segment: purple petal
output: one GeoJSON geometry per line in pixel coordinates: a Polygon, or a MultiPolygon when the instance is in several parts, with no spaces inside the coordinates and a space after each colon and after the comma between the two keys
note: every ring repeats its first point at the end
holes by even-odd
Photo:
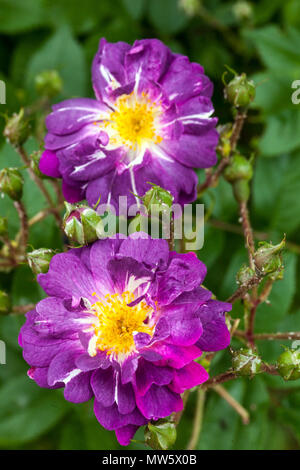
{"type": "Polygon", "coordinates": [[[44,388],[55,389],[60,388],[64,386],[64,383],[58,383],[54,386],[51,387],[48,383],[47,377],[48,375],[48,367],[30,367],[32,368],[28,370],[27,375],[33,380],[41,387],[44,388]]]}
{"type": "Polygon", "coordinates": [[[128,446],[129,445],[131,440],[139,427],[140,426],[128,425],[123,427],[122,427],[115,430],[115,432],[117,439],[120,444],[124,446],[128,446]]]}
{"type": "Polygon", "coordinates": [[[75,203],[80,201],[84,199],[83,193],[79,185],[78,187],[68,185],[65,181],[63,181],[62,186],[62,191],[65,198],[69,203],[75,203]]]}
{"type": "Polygon", "coordinates": [[[160,40],[155,39],[136,40],[131,49],[125,54],[125,65],[128,82],[139,80],[141,82],[145,79],[153,81],[157,83],[166,71],[173,58],[173,55],[170,50],[160,40]]]}
{"type": "Polygon", "coordinates": [[[202,283],[206,274],[206,266],[196,257],[195,253],[178,254],[174,252],[170,254],[171,260],[167,271],[163,274],[159,274],[157,299],[160,305],[170,304],[173,300],[185,291],[191,291],[202,283]]]}
{"type": "Polygon", "coordinates": [[[59,161],[56,155],[56,153],[49,150],[45,150],[42,154],[40,159],[39,166],[40,171],[47,176],[55,178],[57,178],[61,177],[61,174],[59,170],[59,161]]]}
{"type": "Polygon", "coordinates": [[[71,380],[71,378],[80,373],[80,370],[76,368],[75,361],[76,357],[81,353],[78,351],[68,350],[57,354],[55,356],[52,360],[49,366],[48,373],[48,383],[52,386],[59,382],[64,382],[66,383],[71,380]]]}
{"type": "Polygon", "coordinates": [[[123,42],[118,42],[114,44],[108,42],[103,38],[102,38],[99,45],[99,49],[95,56],[92,66],[92,80],[95,93],[99,100],[107,98],[114,89],[116,84],[121,85],[125,85],[125,80],[124,57],[126,52],[130,49],[130,45],[123,42]]]}
{"type": "Polygon", "coordinates": [[[152,385],[150,389],[143,396],[136,394],[136,399],[137,405],[142,414],[148,419],[154,419],[163,418],[169,416],[171,413],[180,411],[183,407],[182,399],[181,399],[180,395],[176,394],[170,390],[166,386],[162,386],[152,385]]]}
{"type": "Polygon", "coordinates": [[[100,369],[96,370],[92,375],[91,380],[91,386],[95,395],[96,400],[101,403],[105,407],[109,407],[113,405],[115,401],[115,386],[116,388],[115,373],[112,368],[109,368],[105,370],[100,369]]]}
{"type": "Polygon", "coordinates": [[[46,119],[46,125],[49,132],[53,134],[60,135],[70,134],[79,130],[88,123],[92,123],[98,121],[107,117],[111,111],[105,104],[95,100],[87,98],[76,98],[67,100],[53,106],[53,112],[48,115],[46,119]]]}
{"type": "Polygon", "coordinates": [[[184,304],[182,305],[171,305],[161,308],[161,313],[168,323],[169,327],[169,337],[168,342],[181,346],[190,346],[196,343],[203,331],[201,321],[198,312],[198,304],[184,304]]]}
{"type": "Polygon", "coordinates": [[[182,368],[184,366],[200,356],[202,352],[199,347],[195,345],[184,347],[174,345],[163,342],[161,343],[157,343],[152,346],[153,351],[159,354],[163,359],[160,361],[161,365],[168,366],[178,369],[182,368]]]}
{"type": "Polygon", "coordinates": [[[147,421],[136,407],[134,411],[126,415],[119,413],[116,403],[110,407],[105,407],[99,402],[95,399],[94,408],[94,412],[97,419],[103,427],[109,430],[115,430],[131,424],[138,426],[141,426],[147,423],[147,421]]]}
{"type": "Polygon", "coordinates": [[[46,274],[39,274],[37,279],[39,283],[48,295],[63,298],[72,298],[73,296],[76,298],[86,298],[93,302],[94,298],[92,295],[95,290],[95,284],[92,275],[83,264],[78,257],[74,253],[72,249],[66,253],[61,253],[54,256],[51,260],[49,270],[46,274]]]}
{"type": "Polygon", "coordinates": [[[117,391],[116,401],[118,406],[118,411],[122,414],[128,414],[132,412],[136,406],[134,392],[131,383],[126,383],[128,384],[123,385],[120,380],[118,380],[117,391]]]}
{"type": "Polygon", "coordinates": [[[170,387],[173,392],[182,394],[185,390],[190,389],[203,383],[209,378],[209,375],[205,369],[199,364],[195,362],[191,362],[191,363],[187,365],[183,368],[175,371],[174,379],[170,387]]]}
{"type": "Polygon", "coordinates": [[[199,313],[203,328],[203,333],[198,342],[197,341],[197,346],[205,351],[217,351],[226,348],[230,343],[230,333],[226,325],[224,312],[230,311],[232,307],[231,304],[214,300],[210,300],[200,307],[199,313]]]}
{"type": "Polygon", "coordinates": [[[92,358],[89,354],[85,353],[79,356],[75,361],[76,367],[77,367],[83,371],[91,371],[99,368],[104,369],[110,367],[111,363],[106,353],[101,351],[98,351],[97,355],[93,357],[92,358]]]}
{"type": "Polygon", "coordinates": [[[153,240],[147,235],[142,232],[138,232],[131,235],[125,240],[121,244],[119,252],[123,256],[132,258],[139,262],[143,263],[149,267],[166,265],[169,255],[169,251],[167,241],[159,239],[153,240]]]}
{"type": "Polygon", "coordinates": [[[73,378],[67,383],[65,387],[64,394],[65,399],[71,402],[76,403],[80,403],[85,402],[89,400],[93,397],[93,392],[91,388],[90,383],[91,373],[81,373],[73,378]]]}
{"type": "Polygon", "coordinates": [[[159,385],[160,386],[169,384],[172,380],[174,375],[174,371],[169,367],[159,367],[142,359],[139,362],[139,366],[136,375],[136,389],[138,394],[142,396],[146,393],[153,384],[159,385]]]}

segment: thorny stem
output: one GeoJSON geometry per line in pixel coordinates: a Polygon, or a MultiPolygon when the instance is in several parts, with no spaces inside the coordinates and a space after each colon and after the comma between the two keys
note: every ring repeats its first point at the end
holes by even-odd
{"type": "Polygon", "coordinates": [[[22,314],[22,315],[35,308],[35,305],[33,304],[27,304],[29,305],[25,305],[13,306],[12,310],[12,314],[22,314]]]}
{"type": "Polygon", "coordinates": [[[243,298],[248,291],[259,284],[262,278],[258,275],[254,275],[248,282],[238,288],[226,301],[226,302],[233,303],[241,298],[243,298]]]}
{"type": "Polygon", "coordinates": [[[247,203],[243,201],[243,202],[240,203],[240,213],[243,231],[245,239],[247,250],[248,250],[249,264],[252,269],[255,269],[254,261],[253,257],[255,249],[253,234],[252,228],[250,223],[249,214],[247,206],[247,203]]]}
{"type": "Polygon", "coordinates": [[[206,391],[198,387],[197,394],[197,400],[195,413],[193,426],[192,433],[190,440],[187,446],[188,451],[189,450],[194,450],[196,447],[199,440],[199,437],[201,432],[203,419],[203,415],[205,400],[206,391]]]}
{"type": "Polygon", "coordinates": [[[247,410],[238,402],[233,398],[223,386],[219,385],[214,385],[213,390],[221,396],[241,417],[244,425],[250,424],[249,423],[249,414],[247,410]]]}
{"type": "MultiPolygon", "coordinates": [[[[227,232],[234,233],[238,235],[243,235],[243,230],[240,226],[219,220],[215,219],[208,219],[207,222],[212,226],[218,229],[223,230],[227,232]]],[[[253,231],[253,236],[258,240],[266,240],[270,239],[270,235],[268,233],[256,231],[253,231]]],[[[286,241],[286,246],[289,250],[298,254],[300,254],[300,246],[292,242],[286,241]]]]}
{"type": "Polygon", "coordinates": [[[58,211],[64,206],[62,205],[60,205],[56,208],[52,208],[52,207],[44,209],[35,215],[31,218],[30,218],[28,223],[30,227],[31,226],[34,225],[34,224],[39,222],[51,214],[55,214],[58,211]]]}
{"type": "Polygon", "coordinates": [[[20,250],[23,256],[26,252],[26,248],[29,234],[29,230],[27,214],[24,205],[21,201],[15,201],[14,204],[19,216],[21,227],[20,226],[20,231],[17,238],[19,239],[19,244],[20,250]]]}
{"type": "Polygon", "coordinates": [[[230,158],[235,149],[241,133],[245,120],[247,116],[246,112],[242,112],[238,111],[233,125],[232,132],[230,140],[230,146],[231,150],[229,156],[223,157],[214,173],[210,172],[208,173],[204,182],[198,186],[198,197],[201,196],[204,191],[208,188],[215,185],[219,177],[222,173],[225,168],[230,162],[230,158]]]}
{"type": "Polygon", "coordinates": [[[251,348],[255,349],[255,343],[253,335],[254,335],[254,330],[256,311],[260,301],[256,300],[254,300],[252,305],[250,311],[249,319],[248,328],[245,335],[248,341],[251,348]]]}
{"type": "MultiPolygon", "coordinates": [[[[276,333],[258,333],[253,335],[253,339],[256,341],[263,340],[300,340],[300,332],[280,332],[276,333]]],[[[235,332],[235,336],[244,338],[246,336],[246,332],[238,330],[236,331],[235,332]]]]}
{"type": "Polygon", "coordinates": [[[186,404],[188,400],[190,390],[186,390],[183,394],[182,396],[183,406],[182,410],[173,414],[172,419],[173,423],[177,426],[178,425],[180,421],[185,408],[186,404]]]}
{"type": "Polygon", "coordinates": [[[238,377],[235,373],[231,371],[227,371],[227,372],[220,374],[216,376],[212,377],[204,383],[201,387],[204,389],[206,389],[216,385],[219,384],[238,378],[238,377]]]}
{"type": "Polygon", "coordinates": [[[54,215],[59,226],[61,223],[60,216],[50,195],[42,180],[38,177],[30,167],[30,161],[28,156],[25,150],[22,146],[18,146],[16,150],[17,150],[28,170],[29,174],[31,178],[36,184],[39,188],[42,193],[50,206],[51,207],[55,210],[54,215]]]}

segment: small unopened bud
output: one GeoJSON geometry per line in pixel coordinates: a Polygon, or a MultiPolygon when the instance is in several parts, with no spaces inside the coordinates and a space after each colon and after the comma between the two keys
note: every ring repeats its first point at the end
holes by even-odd
{"type": "Polygon", "coordinates": [[[158,420],[155,424],[149,423],[145,430],[145,443],[153,449],[158,450],[166,450],[172,446],[175,442],[177,437],[176,428],[175,424],[169,421],[165,420],[158,420]]]}
{"type": "Polygon", "coordinates": [[[191,17],[195,16],[198,12],[201,5],[201,0],[179,0],[179,7],[185,12],[187,16],[191,17]]]}
{"type": "Polygon", "coordinates": [[[9,297],[7,293],[3,291],[0,291],[0,316],[1,314],[4,315],[10,313],[11,307],[11,303],[9,297]]]}
{"type": "Polygon", "coordinates": [[[166,190],[155,184],[148,183],[152,185],[152,188],[146,192],[142,199],[145,206],[148,211],[151,211],[151,206],[154,205],[159,209],[163,211],[164,209],[168,209],[172,206],[173,202],[173,197],[170,192],[166,190]]]}
{"type": "Polygon", "coordinates": [[[8,223],[7,218],[3,217],[0,217],[0,236],[4,236],[7,235],[8,229],[8,223]]]}
{"type": "Polygon", "coordinates": [[[52,98],[57,95],[61,92],[63,87],[63,83],[61,78],[59,74],[56,70],[45,70],[37,75],[35,78],[35,84],[36,90],[39,95],[47,97],[52,98]]]}
{"type": "Polygon", "coordinates": [[[276,245],[272,245],[271,243],[265,242],[260,242],[258,250],[255,252],[254,256],[255,264],[258,270],[264,274],[279,273],[283,270],[282,252],[285,246],[285,237],[280,243],[276,245]]]}
{"type": "Polygon", "coordinates": [[[250,193],[249,181],[253,175],[253,170],[252,166],[251,161],[239,154],[234,154],[229,163],[225,169],[224,174],[225,179],[232,184],[234,194],[235,198],[238,202],[245,202],[249,199],[250,193]]]}
{"type": "Polygon", "coordinates": [[[101,216],[94,210],[87,206],[77,204],[73,205],[68,203],[65,203],[67,210],[63,222],[63,227],[66,234],[70,241],[83,245],[88,244],[103,237],[104,233],[104,228],[101,216]]]}
{"type": "Polygon", "coordinates": [[[253,376],[257,374],[261,371],[262,362],[259,356],[254,352],[250,349],[244,348],[233,352],[232,363],[232,367],[236,374],[242,376],[253,376]]]}
{"type": "Polygon", "coordinates": [[[239,285],[246,285],[255,275],[255,271],[248,266],[244,264],[240,269],[237,274],[236,276],[236,280],[239,285]]]}
{"type": "Polygon", "coordinates": [[[256,91],[255,90],[255,85],[253,81],[248,79],[246,74],[242,73],[241,75],[236,75],[225,87],[224,93],[225,97],[230,103],[236,107],[246,108],[254,100],[256,91]]]}
{"type": "Polygon", "coordinates": [[[18,169],[14,168],[5,168],[0,171],[0,192],[8,195],[12,200],[17,201],[21,199],[23,191],[23,185],[24,181],[22,176],[18,169]]]}
{"type": "Polygon", "coordinates": [[[42,273],[46,273],[48,271],[50,262],[55,253],[53,250],[44,248],[40,248],[40,249],[35,250],[27,254],[27,259],[29,266],[35,275],[42,273]]]}
{"type": "Polygon", "coordinates": [[[238,20],[243,21],[251,19],[253,15],[253,8],[251,4],[249,2],[241,0],[241,1],[236,2],[233,6],[233,11],[238,20]]]}
{"type": "Polygon", "coordinates": [[[20,109],[19,113],[14,113],[8,120],[5,127],[3,132],[4,136],[8,139],[11,144],[16,147],[24,144],[29,136],[30,129],[28,121],[24,116],[24,109],[20,109]]]}
{"type": "Polygon", "coordinates": [[[282,353],[279,357],[277,361],[277,369],[280,375],[286,380],[296,380],[300,378],[300,350],[294,350],[288,349],[282,353]]]}
{"type": "Polygon", "coordinates": [[[39,163],[41,158],[42,152],[40,151],[34,151],[30,156],[30,166],[33,171],[38,177],[43,179],[48,178],[48,177],[43,174],[40,170],[39,167],[39,163]]]}
{"type": "Polygon", "coordinates": [[[243,156],[237,153],[232,156],[230,162],[225,169],[224,174],[225,179],[230,182],[234,182],[238,180],[244,180],[248,181],[252,178],[253,174],[253,170],[252,166],[251,161],[247,159],[243,156]]]}

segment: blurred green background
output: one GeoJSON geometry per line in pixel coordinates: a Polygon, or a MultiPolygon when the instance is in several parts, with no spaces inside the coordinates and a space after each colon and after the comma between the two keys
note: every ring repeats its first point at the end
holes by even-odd
{"type": "MultiPolygon", "coordinates": [[[[248,156],[254,151],[256,159],[250,207],[252,223],[259,237],[278,242],[286,232],[289,244],[286,253],[284,279],[276,283],[270,297],[271,305],[263,304],[258,308],[256,332],[300,331],[299,279],[300,227],[300,105],[291,104],[292,82],[300,77],[300,0],[223,1],[219,0],[199,0],[197,14],[192,13],[195,0],[17,0],[0,0],[0,77],[7,85],[7,105],[0,105],[1,115],[11,113],[31,104],[36,99],[34,81],[36,74],[46,69],[57,69],[63,79],[63,91],[57,100],[74,96],[93,96],[90,79],[91,62],[101,36],[112,42],[121,40],[132,43],[135,39],[157,37],[177,52],[188,55],[191,60],[201,63],[216,86],[213,101],[221,124],[232,119],[229,105],[224,101],[222,77],[226,64],[239,72],[246,72],[258,84],[256,101],[252,105],[239,147],[248,156]]],[[[113,433],[103,430],[94,417],[91,403],[76,405],[65,402],[60,391],[47,391],[38,387],[25,376],[27,368],[16,340],[23,320],[22,316],[2,316],[0,320],[0,339],[7,343],[7,365],[0,365],[0,449],[114,449],[119,447],[113,433]]],[[[250,424],[246,427],[234,410],[213,391],[208,392],[202,431],[198,445],[198,449],[298,449],[300,445],[300,381],[288,382],[264,374],[251,380],[239,379],[227,385],[227,389],[250,413],[250,424]]],[[[239,234],[237,208],[230,185],[222,179],[217,188],[210,190],[203,200],[211,216],[205,227],[205,245],[198,255],[208,266],[207,287],[221,299],[228,297],[236,288],[235,275],[242,262],[247,260],[243,237],[239,234]]],[[[9,273],[0,273],[0,288],[10,292],[14,303],[20,305],[38,301],[43,294],[29,269],[24,265],[9,273]]],[[[49,217],[31,229],[30,244],[35,248],[44,247],[61,248],[62,241],[53,219],[49,217]]],[[[192,393],[185,413],[180,424],[175,448],[183,449],[188,440],[194,413],[196,393],[192,393]]],[[[25,181],[24,202],[32,216],[45,206],[45,202],[24,172],[25,181]]],[[[23,166],[17,154],[1,137],[0,166],[23,166]]],[[[0,197],[0,214],[9,217],[9,229],[12,237],[18,228],[18,221],[11,200],[0,197]]],[[[275,361],[282,350],[283,341],[265,342],[257,344],[264,360],[275,361]]],[[[230,366],[229,352],[219,352],[214,359],[212,373],[220,373],[230,366]]],[[[28,151],[37,149],[39,144],[32,137],[26,144],[28,151]]],[[[243,316],[241,307],[238,303],[234,309],[234,317],[243,316]]],[[[130,448],[143,448],[142,444],[132,443],[130,448]]],[[[141,429],[136,439],[144,439],[141,429]]],[[[199,172],[199,179],[203,180],[203,172],[199,172]]],[[[1,131],[5,121],[1,118],[1,131]]]]}

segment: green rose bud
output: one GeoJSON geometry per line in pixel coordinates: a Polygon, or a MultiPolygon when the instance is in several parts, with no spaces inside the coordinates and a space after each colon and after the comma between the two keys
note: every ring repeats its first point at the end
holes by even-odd
{"type": "Polygon", "coordinates": [[[244,180],[248,181],[252,178],[253,174],[253,170],[251,162],[247,159],[241,155],[236,153],[231,157],[230,162],[225,169],[224,174],[225,179],[230,182],[234,182],[238,180],[244,180]]]}
{"type": "Polygon", "coordinates": [[[14,168],[5,168],[0,171],[0,191],[7,195],[13,200],[18,201],[21,199],[23,191],[23,185],[24,181],[22,176],[18,169],[14,168]]]}
{"type": "Polygon", "coordinates": [[[246,202],[249,200],[250,194],[250,187],[248,181],[244,180],[240,180],[236,181],[232,184],[233,192],[235,198],[237,202],[241,203],[242,202],[246,202]]]}
{"type": "Polygon", "coordinates": [[[251,4],[251,3],[242,0],[237,2],[236,2],[233,7],[233,11],[238,20],[243,21],[251,19],[253,15],[253,8],[251,4]]]}
{"type": "Polygon", "coordinates": [[[13,146],[18,146],[23,145],[29,136],[30,131],[30,127],[28,121],[24,116],[24,109],[20,109],[19,113],[14,113],[8,120],[5,127],[3,134],[9,141],[13,146]]]}
{"type": "Polygon", "coordinates": [[[242,376],[253,376],[257,374],[261,371],[262,362],[259,356],[254,352],[250,349],[244,348],[233,352],[232,361],[232,367],[236,374],[242,376]]]}
{"type": "Polygon", "coordinates": [[[255,85],[253,81],[248,79],[246,74],[242,73],[241,75],[236,75],[225,87],[224,93],[225,97],[230,103],[236,107],[246,108],[254,100],[256,91],[255,90],[255,85]]]}
{"type": "Polygon", "coordinates": [[[282,274],[283,265],[282,262],[282,252],[285,247],[285,237],[280,243],[276,245],[266,242],[260,242],[258,250],[255,252],[254,256],[255,264],[258,270],[265,274],[271,274],[278,275],[282,274]]]}
{"type": "Polygon", "coordinates": [[[237,274],[236,276],[236,280],[239,285],[244,285],[248,283],[255,275],[255,271],[248,266],[244,264],[240,269],[237,274]]]}
{"type": "Polygon", "coordinates": [[[0,315],[3,314],[5,315],[6,314],[10,313],[11,307],[11,303],[7,293],[3,291],[0,291],[0,315]]]}
{"type": "Polygon", "coordinates": [[[94,210],[87,206],[78,204],[74,205],[67,203],[65,203],[67,210],[63,222],[63,227],[66,234],[70,241],[83,245],[88,244],[103,237],[105,233],[101,216],[94,210]]]}
{"type": "Polygon", "coordinates": [[[201,4],[201,0],[179,0],[179,7],[185,12],[187,16],[191,17],[195,16],[198,12],[200,8],[201,4]]]}
{"type": "Polygon", "coordinates": [[[7,218],[3,217],[0,217],[0,236],[4,236],[7,235],[8,229],[8,223],[7,218]]]}
{"type": "Polygon", "coordinates": [[[36,90],[39,95],[49,97],[47,98],[52,98],[57,95],[61,92],[63,87],[63,83],[61,78],[59,74],[56,70],[46,70],[38,74],[35,78],[35,84],[36,90]]]}
{"type": "Polygon", "coordinates": [[[157,205],[159,210],[169,209],[172,205],[174,199],[170,192],[166,190],[155,184],[148,183],[152,185],[152,188],[146,192],[142,199],[145,206],[148,211],[151,211],[151,205],[157,205]]]}
{"type": "Polygon", "coordinates": [[[153,449],[158,450],[165,450],[171,447],[175,443],[177,435],[176,432],[176,428],[175,424],[169,421],[161,419],[155,423],[149,423],[145,430],[145,443],[153,449]]]}
{"type": "Polygon", "coordinates": [[[279,357],[277,361],[277,369],[279,373],[286,381],[291,380],[296,380],[300,378],[300,350],[294,350],[288,349],[282,353],[279,357]]]}
{"type": "Polygon", "coordinates": [[[27,259],[29,266],[35,275],[42,273],[46,273],[48,271],[50,262],[55,253],[53,250],[44,248],[40,248],[40,249],[35,250],[27,254],[27,259]]]}

